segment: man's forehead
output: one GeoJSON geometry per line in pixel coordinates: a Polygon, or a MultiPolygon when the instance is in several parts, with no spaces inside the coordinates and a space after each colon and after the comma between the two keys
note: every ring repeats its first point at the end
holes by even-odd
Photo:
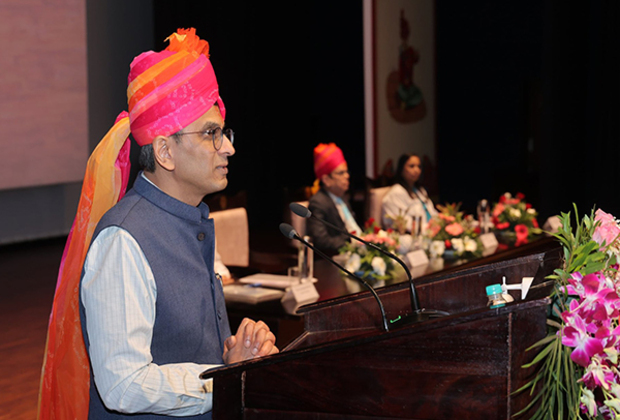
{"type": "Polygon", "coordinates": [[[210,126],[223,126],[224,120],[222,116],[218,106],[214,105],[206,112],[195,121],[186,127],[198,128],[197,129],[203,128],[207,128],[210,126]]]}

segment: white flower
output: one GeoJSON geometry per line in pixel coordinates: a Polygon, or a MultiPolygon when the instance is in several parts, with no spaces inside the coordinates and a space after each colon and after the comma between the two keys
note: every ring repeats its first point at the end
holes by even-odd
{"type": "Polygon", "coordinates": [[[511,194],[509,192],[505,192],[507,193],[504,193],[504,197],[508,200],[512,198],[511,194]]]}
{"type": "Polygon", "coordinates": [[[606,400],[605,399],[604,404],[617,412],[620,411],[620,400],[613,398],[615,399],[606,400]]]}
{"type": "Polygon", "coordinates": [[[405,254],[411,250],[414,240],[412,235],[400,235],[399,238],[399,253],[404,254],[405,254]]]}
{"type": "Polygon", "coordinates": [[[520,210],[515,208],[511,208],[509,211],[509,214],[512,219],[519,219],[521,216],[521,212],[520,210]]]}
{"type": "Polygon", "coordinates": [[[582,395],[580,401],[584,404],[588,411],[589,417],[594,417],[597,412],[596,403],[593,392],[583,386],[582,391],[582,395]]]}
{"type": "Polygon", "coordinates": [[[464,244],[464,247],[465,251],[471,252],[475,252],[477,249],[477,245],[476,241],[471,238],[467,236],[465,236],[463,240],[464,244]]]}
{"type": "Polygon", "coordinates": [[[359,254],[355,253],[353,253],[346,262],[345,267],[348,271],[353,272],[354,272],[358,271],[361,265],[361,258],[359,254]]]}
{"type": "Polygon", "coordinates": [[[375,273],[380,276],[381,276],[385,275],[386,269],[387,267],[385,262],[382,258],[377,256],[372,259],[371,264],[373,268],[374,273],[375,273]]]}
{"type": "Polygon", "coordinates": [[[530,208],[526,210],[527,213],[531,215],[535,215],[536,214],[536,210],[532,208],[530,208]]]}
{"type": "Polygon", "coordinates": [[[388,238],[388,233],[384,230],[380,230],[377,234],[377,238],[388,238]]]}
{"type": "Polygon", "coordinates": [[[432,241],[430,245],[429,254],[430,252],[431,257],[435,257],[440,256],[445,252],[445,243],[442,241],[432,241]]]}
{"type": "Polygon", "coordinates": [[[463,239],[457,238],[455,238],[451,240],[451,243],[453,248],[457,254],[462,254],[464,251],[464,243],[463,239]]]}

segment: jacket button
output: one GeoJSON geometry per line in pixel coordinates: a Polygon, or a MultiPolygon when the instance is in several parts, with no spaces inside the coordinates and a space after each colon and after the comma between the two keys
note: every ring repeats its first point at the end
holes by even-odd
{"type": "Polygon", "coordinates": [[[219,312],[218,310],[217,315],[219,320],[223,319],[222,318],[220,310],[219,312]]]}
{"type": "Polygon", "coordinates": [[[197,235],[197,239],[200,241],[203,241],[205,238],[205,234],[202,232],[201,232],[197,235]]]}

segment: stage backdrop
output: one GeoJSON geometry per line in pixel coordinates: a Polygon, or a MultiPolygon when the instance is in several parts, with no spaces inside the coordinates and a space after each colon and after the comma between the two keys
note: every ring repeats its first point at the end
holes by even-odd
{"type": "Polygon", "coordinates": [[[3,44],[3,51],[0,55],[0,128],[0,142],[4,150],[0,173],[0,190],[7,189],[65,183],[82,180],[88,152],[87,99],[86,18],[85,0],[3,0],[0,4],[0,38],[3,44]]]}
{"type": "MultiPolygon", "coordinates": [[[[365,37],[366,43],[371,42],[373,61],[373,77],[365,80],[372,82],[372,86],[365,86],[373,90],[373,113],[374,127],[371,133],[367,133],[375,151],[373,167],[376,175],[382,174],[390,159],[395,167],[399,156],[406,152],[413,152],[427,158],[427,164],[435,164],[436,107],[435,102],[435,24],[434,1],[420,0],[373,0],[372,37],[365,37]]],[[[365,51],[369,51],[367,44],[365,51]]]]}

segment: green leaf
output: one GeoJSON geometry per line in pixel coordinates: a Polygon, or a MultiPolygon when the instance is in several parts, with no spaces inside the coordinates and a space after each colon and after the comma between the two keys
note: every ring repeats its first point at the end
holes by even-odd
{"type": "Polygon", "coordinates": [[[555,346],[555,342],[552,341],[551,344],[550,344],[546,347],[535,357],[533,361],[529,363],[522,366],[523,368],[527,368],[532,366],[536,364],[545,358],[547,354],[548,354],[553,350],[555,346]]]}
{"type": "MultiPolygon", "coordinates": [[[[554,340],[557,336],[554,334],[550,335],[549,335],[527,348],[526,351],[528,351],[546,344],[554,340]]],[[[549,323],[549,320],[547,320],[547,323],[549,323]]]]}

